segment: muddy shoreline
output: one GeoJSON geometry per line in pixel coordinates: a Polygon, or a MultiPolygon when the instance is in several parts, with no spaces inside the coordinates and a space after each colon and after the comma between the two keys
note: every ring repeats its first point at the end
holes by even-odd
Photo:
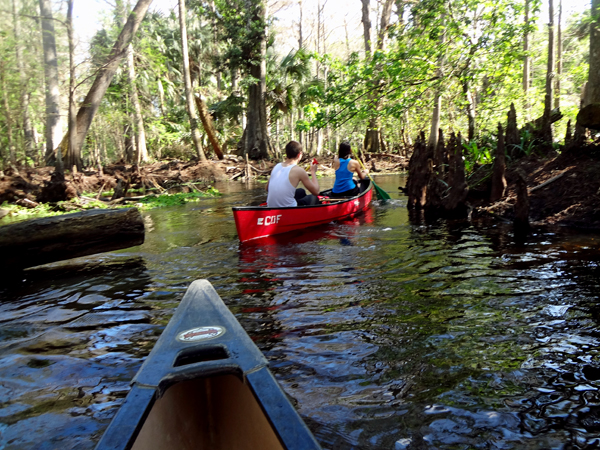
{"type": "MultiPolygon", "coordinates": [[[[489,203],[489,173],[492,168],[483,166],[477,169],[469,180],[470,188],[468,202],[472,209],[471,217],[508,222],[514,219],[513,209],[516,199],[515,185],[517,169],[521,169],[525,173],[530,202],[530,219],[532,226],[564,226],[588,230],[600,230],[600,142],[563,152],[540,155],[534,153],[516,161],[507,168],[507,192],[499,202],[489,203]]],[[[159,162],[138,167],[120,162],[95,170],[65,174],[68,199],[84,195],[99,197],[121,185],[130,190],[144,189],[162,191],[171,187],[194,183],[209,185],[217,181],[237,182],[250,177],[255,178],[266,177],[276,162],[252,161],[248,165],[240,158],[229,156],[225,160],[201,163],[177,161],[159,162]]],[[[0,203],[16,204],[27,207],[38,203],[44,189],[49,184],[54,171],[53,167],[36,168],[11,168],[0,175],[0,203]]],[[[409,161],[398,155],[367,155],[367,164],[372,174],[400,173],[407,169],[409,161]]],[[[321,157],[318,174],[325,176],[334,176],[330,158],[321,157]]]]}

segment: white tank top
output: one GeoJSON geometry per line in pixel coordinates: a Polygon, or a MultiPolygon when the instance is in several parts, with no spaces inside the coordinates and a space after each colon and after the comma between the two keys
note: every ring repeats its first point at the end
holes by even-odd
{"type": "Polygon", "coordinates": [[[269,180],[267,202],[268,207],[290,207],[297,206],[297,203],[294,197],[296,189],[289,181],[289,176],[290,170],[296,165],[294,164],[285,167],[279,162],[273,169],[269,180]]]}

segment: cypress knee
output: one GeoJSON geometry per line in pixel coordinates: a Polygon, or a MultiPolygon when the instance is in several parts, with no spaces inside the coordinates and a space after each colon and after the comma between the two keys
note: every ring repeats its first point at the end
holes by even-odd
{"type": "Polygon", "coordinates": [[[491,193],[489,201],[494,202],[499,200],[503,197],[506,190],[507,184],[505,176],[506,166],[505,150],[503,129],[500,123],[498,125],[498,141],[494,157],[491,193]]]}

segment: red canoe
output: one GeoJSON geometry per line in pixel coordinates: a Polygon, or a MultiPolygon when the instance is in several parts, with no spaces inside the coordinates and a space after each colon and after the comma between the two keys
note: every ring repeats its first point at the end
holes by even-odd
{"type": "MultiPolygon", "coordinates": [[[[233,214],[239,239],[242,242],[324,224],[341,219],[351,218],[368,208],[373,196],[372,183],[367,179],[361,181],[361,193],[355,197],[336,199],[323,199],[321,204],[310,206],[271,208],[264,206],[233,207],[233,214]]],[[[329,191],[325,191],[320,194],[326,196],[329,191]]]]}

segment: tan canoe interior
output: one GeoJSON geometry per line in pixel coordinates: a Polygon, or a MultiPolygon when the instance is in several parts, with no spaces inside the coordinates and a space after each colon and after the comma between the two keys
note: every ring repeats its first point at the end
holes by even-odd
{"type": "Polygon", "coordinates": [[[153,449],[168,450],[207,449],[215,450],[222,449],[284,449],[248,386],[243,383],[234,374],[180,382],[169,388],[163,397],[156,401],[133,446],[132,450],[149,450],[153,449]]]}

